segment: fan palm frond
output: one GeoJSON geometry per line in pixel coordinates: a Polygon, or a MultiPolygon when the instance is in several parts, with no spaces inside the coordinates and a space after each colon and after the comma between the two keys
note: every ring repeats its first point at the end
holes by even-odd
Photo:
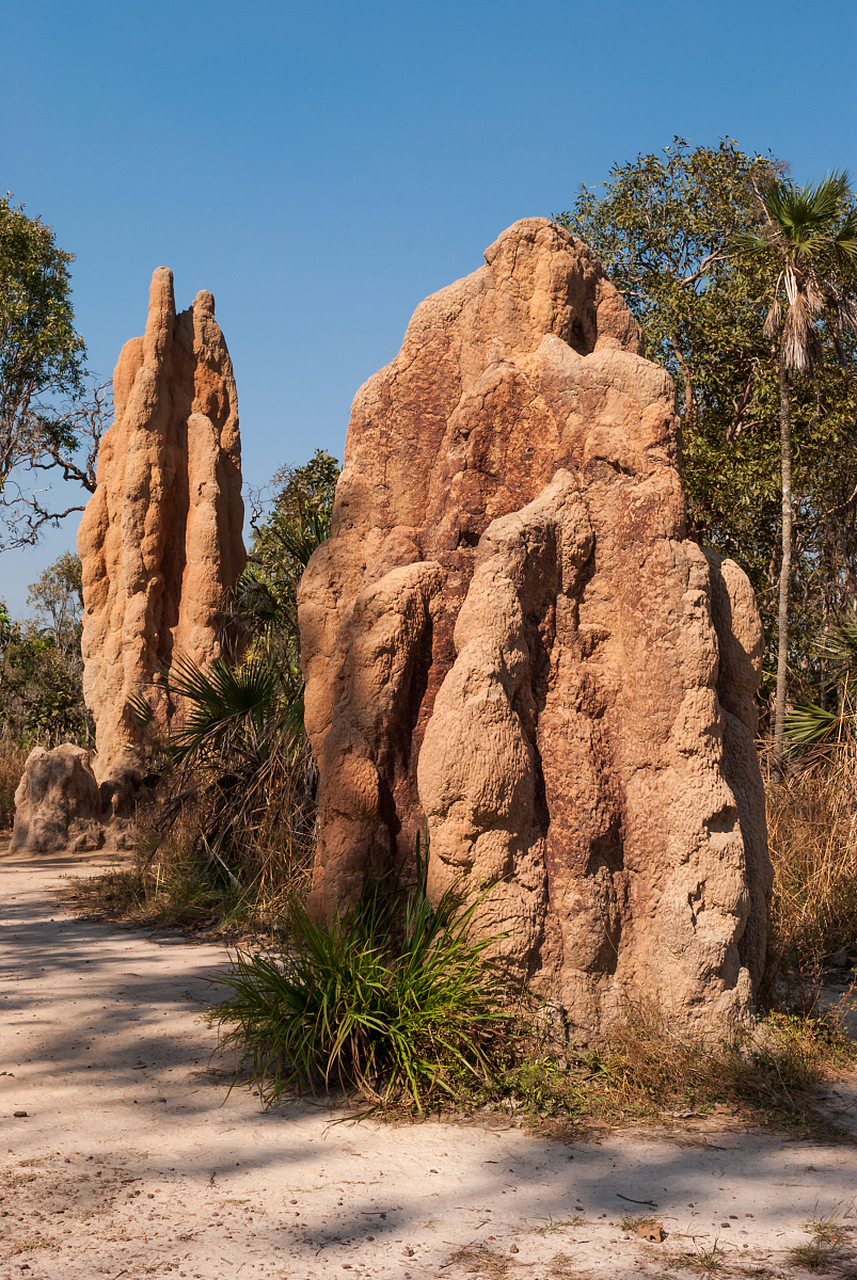
{"type": "Polygon", "coordinates": [[[819,650],[823,655],[832,659],[839,666],[839,678],[852,684],[857,683],[857,613],[853,612],[831,629],[824,642],[819,646],[819,650]]]}
{"type": "Polygon", "coordinates": [[[758,255],[767,253],[773,249],[773,241],[774,231],[772,227],[764,227],[760,233],[743,231],[736,232],[732,238],[732,242],[738,250],[751,254],[758,255]]]}
{"type": "Polygon", "coordinates": [[[276,710],[277,694],[277,674],[262,659],[252,658],[235,669],[220,659],[204,670],[187,657],[181,656],[173,662],[170,677],[171,692],[183,700],[186,708],[184,725],[171,733],[171,751],[178,762],[203,751],[222,749],[228,742],[232,747],[256,746],[276,710]]]}
{"type": "Polygon", "coordinates": [[[269,527],[270,533],[288,555],[305,570],[313,551],[330,537],[330,515],[315,508],[305,512],[299,524],[276,513],[272,518],[269,527]]]}
{"type": "Polygon", "coordinates": [[[800,749],[841,740],[846,734],[849,727],[845,718],[840,713],[828,711],[815,704],[807,704],[794,707],[786,718],[784,729],[785,739],[791,748],[800,749]]]}
{"type": "Polygon", "coordinates": [[[802,188],[787,182],[774,183],[763,196],[763,204],[773,224],[780,229],[783,236],[793,244],[805,243],[817,229],[824,230],[827,223],[837,216],[848,193],[849,181],[847,172],[835,172],[816,184],[805,184],[802,188]]]}
{"type": "Polygon", "coordinates": [[[133,694],[128,697],[126,704],[136,722],[142,726],[147,726],[152,722],[154,713],[151,707],[142,694],[133,694]]]}
{"type": "Polygon", "coordinates": [[[834,240],[834,253],[839,263],[853,265],[857,262],[857,208],[850,211],[844,220],[834,240]]]}

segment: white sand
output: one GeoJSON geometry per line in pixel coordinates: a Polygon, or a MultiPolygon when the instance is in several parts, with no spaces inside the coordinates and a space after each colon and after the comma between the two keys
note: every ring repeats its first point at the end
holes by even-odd
{"type": "MultiPolygon", "coordinates": [[[[64,874],[96,871],[104,856],[81,860],[16,860],[0,858],[0,1248],[0,1280],[175,1275],[213,1280],[269,1276],[390,1278],[502,1276],[530,1279],[690,1275],[677,1256],[718,1251],[725,1266],[745,1275],[797,1276],[788,1251],[811,1240],[804,1224],[831,1213],[857,1234],[857,1149],[853,1143],[825,1144],[746,1130],[732,1122],[691,1119],[675,1134],[606,1133],[602,1140],[569,1143],[532,1137],[505,1118],[475,1124],[330,1124],[333,1113],[303,1101],[266,1113],[246,1087],[227,1093],[233,1065],[217,1053],[216,1036],[199,1021],[199,1003],[218,997],[212,981],[228,959],[223,947],[73,918],[62,911],[55,894],[64,874]],[[662,1244],[645,1244],[620,1230],[624,1213],[646,1213],[648,1204],[667,1234],[662,1244]]],[[[840,1120],[856,1115],[857,1081],[842,1081],[830,1098],[840,1120]]],[[[825,1264],[815,1275],[857,1276],[857,1254],[846,1247],[838,1263],[825,1264]]]]}

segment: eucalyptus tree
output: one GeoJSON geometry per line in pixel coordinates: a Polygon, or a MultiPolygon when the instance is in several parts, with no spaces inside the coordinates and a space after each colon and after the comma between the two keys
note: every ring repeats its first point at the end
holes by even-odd
{"type": "Polygon", "coordinates": [[[36,544],[45,525],[57,525],[65,516],[82,511],[96,484],[96,464],[100,442],[112,416],[111,384],[94,387],[86,386],[85,343],[76,331],[71,292],[70,266],[75,257],[58,246],[53,228],[11,203],[9,195],[0,198],[0,521],[4,527],[0,539],[0,549],[36,544]],[[79,485],[68,494],[50,485],[54,477],[79,485]]]}
{"type": "Polygon", "coordinates": [[[774,759],[781,762],[788,682],[789,634],[793,539],[791,375],[813,373],[822,356],[825,336],[829,336],[840,358],[844,355],[838,331],[857,331],[857,310],[852,293],[857,276],[857,212],[850,198],[848,175],[836,172],[820,182],[799,187],[788,181],[775,182],[758,197],[766,220],[758,231],[742,231],[735,239],[750,259],[761,264],[770,280],[770,303],[763,327],[763,337],[777,341],[781,490],[781,552],[778,601],[778,640],[774,730],[774,759]]]}
{"type": "MultiPolygon", "coordinates": [[[[646,356],[667,368],[676,383],[683,441],[683,470],[690,534],[736,560],[748,572],[759,601],[766,633],[762,693],[772,701],[776,683],[782,504],[780,476],[778,349],[763,330],[777,273],[764,255],[748,253],[739,241],[746,233],[763,240],[768,223],[761,197],[773,187],[785,184],[788,166],[770,155],[747,154],[729,137],[712,147],[695,147],[678,138],[660,154],[643,154],[612,169],[601,187],[582,187],[571,209],[556,218],[591,246],[628,302],[644,333],[646,356]]],[[[790,385],[793,432],[793,495],[792,618],[787,639],[792,677],[805,700],[825,693],[824,662],[813,645],[816,635],[844,617],[857,588],[857,393],[855,335],[845,333],[839,344],[845,363],[828,362],[816,368],[814,377],[795,375],[790,385]]]]}

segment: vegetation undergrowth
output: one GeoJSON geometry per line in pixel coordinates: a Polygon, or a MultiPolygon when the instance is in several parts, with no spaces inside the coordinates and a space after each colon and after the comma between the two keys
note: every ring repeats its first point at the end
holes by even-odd
{"type": "Polygon", "coordinates": [[[826,957],[841,951],[857,953],[857,747],[847,743],[820,752],[795,768],[782,781],[769,783],[767,798],[769,844],[774,873],[769,942],[774,978],[788,977],[805,995],[818,986],[826,957]]]}
{"type": "Polygon", "coordinates": [[[277,473],[272,509],[265,520],[257,524],[248,564],[224,606],[223,633],[226,656],[204,669],[179,656],[162,676],[173,703],[183,709],[183,717],[165,734],[159,733],[144,691],[132,700],[132,709],[151,739],[154,772],[160,776],[156,802],[136,815],[143,839],[133,862],[79,888],[79,896],[102,913],[151,923],[211,928],[230,937],[248,933],[276,938],[284,927],[288,903],[307,891],[315,841],[317,771],[303,727],[303,690],[297,617],[297,586],[311,554],[327,537],[338,465],[335,459],[319,450],[309,464],[277,473]]]}
{"type": "Polygon", "coordinates": [[[630,1123],[669,1124],[714,1116],[802,1131],[832,1130],[817,1118],[817,1087],[834,1072],[855,1064],[857,1049],[844,1030],[838,1011],[813,1014],[770,1013],[761,1018],[755,1030],[740,1031],[713,1042],[672,1029],[662,1011],[645,999],[628,999],[623,1018],[595,1045],[586,1048],[570,1043],[562,1047],[545,1034],[537,1018],[518,1014],[492,1062],[488,1083],[459,1096],[458,1105],[516,1115],[549,1130],[630,1123]]]}
{"type": "Polygon", "coordinates": [[[0,830],[11,830],[14,820],[15,810],[14,795],[22,775],[28,754],[27,748],[18,742],[5,738],[0,738],[0,830]]]}
{"type": "Polygon", "coordinates": [[[212,1011],[211,1020],[219,1025],[225,1044],[235,1046],[266,1104],[275,1105],[290,1088],[354,1090],[373,1106],[401,1105],[420,1111],[440,1098],[453,1101],[462,1090],[488,1087],[493,1065],[510,1025],[500,973],[487,955],[492,939],[472,939],[468,933],[479,899],[466,904],[452,888],[433,906],[426,893],[424,861],[417,860],[417,882],[400,895],[391,882],[368,882],[353,908],[327,923],[315,920],[301,901],[293,897],[287,910],[288,940],[286,948],[237,953],[230,973],[222,980],[232,994],[212,1011]]]}
{"type": "Polygon", "coordinates": [[[856,1060],[838,1010],[822,1011],[817,1003],[825,956],[857,942],[854,764],[844,755],[820,768],[805,768],[770,786],[768,801],[775,880],[771,924],[771,971],[759,1028],[711,1044],[677,1033],[662,1013],[642,999],[629,996],[622,1022],[595,1048],[581,1049],[507,991],[485,945],[467,941],[468,907],[448,900],[432,910],[419,883],[403,899],[377,885],[367,889],[355,908],[326,926],[310,918],[303,904],[309,884],[311,841],[287,858],[273,840],[269,867],[245,857],[242,881],[236,884],[199,841],[199,819],[189,807],[180,814],[167,844],[138,853],[135,868],[110,872],[99,888],[99,906],[116,914],[156,923],[218,928],[230,937],[264,936],[265,946],[240,950],[230,980],[231,996],[213,1013],[227,1043],[234,1047],[267,1104],[277,1104],[292,1088],[343,1089],[390,1113],[430,1108],[499,1111],[553,1126],[672,1121],[715,1112],[793,1129],[815,1126],[818,1085],[856,1060]]]}
{"type": "Polygon", "coordinates": [[[118,867],[101,880],[91,901],[108,914],[265,940],[238,953],[229,982],[231,994],[212,1015],[267,1103],[275,1104],[296,1087],[353,1091],[366,1104],[392,1114],[423,1109],[496,1111],[552,1126],[674,1121],[714,1113],[795,1129],[813,1128],[818,1087],[831,1075],[854,1064],[856,1047],[844,1031],[840,1013],[818,1007],[824,957],[842,948],[857,950],[857,829],[854,759],[846,750],[768,785],[770,836],[775,875],[771,922],[771,962],[763,1015],[756,1031],[706,1044],[675,1031],[662,1013],[643,1000],[629,995],[622,1023],[592,1049],[576,1046],[506,989],[485,945],[467,941],[468,906],[449,898],[432,911],[420,882],[402,895],[371,885],[353,909],[326,926],[310,918],[305,907],[313,840],[289,844],[281,830],[256,831],[239,861],[217,859],[204,837],[206,812],[183,806],[166,840],[138,851],[132,868],[118,867]]]}
{"type": "Polygon", "coordinates": [[[576,1126],[636,1122],[667,1122],[715,1113],[792,1129],[819,1128],[815,1107],[818,1087],[831,1072],[854,1063],[857,1053],[837,1011],[769,1012],[753,1031],[740,1030],[713,1043],[673,1029],[663,1012],[646,999],[627,997],[623,1018],[596,1046],[579,1047],[551,1020],[516,996],[491,958],[492,940],[471,941],[467,933],[475,909],[450,893],[433,910],[420,880],[407,894],[403,909],[382,885],[369,885],[352,911],[326,924],[312,919],[299,900],[289,902],[287,942],[284,946],[239,952],[225,981],[232,994],[210,1014],[266,1105],[276,1105],[296,1089],[342,1090],[389,1114],[437,1111],[499,1111],[535,1122],[576,1126]]]}
{"type": "Polygon", "coordinates": [[[144,810],[140,817],[144,834],[131,857],[96,877],[74,881],[74,896],[77,908],[104,918],[121,919],[151,927],[181,927],[231,939],[249,936],[277,939],[284,932],[289,901],[309,891],[313,843],[305,828],[297,827],[278,804],[260,809],[258,822],[243,844],[240,857],[210,841],[209,812],[205,807],[188,804],[181,807],[167,831],[160,831],[144,810]]]}

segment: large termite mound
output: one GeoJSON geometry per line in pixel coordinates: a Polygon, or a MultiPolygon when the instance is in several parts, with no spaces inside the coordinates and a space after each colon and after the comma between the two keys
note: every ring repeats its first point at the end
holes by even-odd
{"type": "Polygon", "coordinates": [[[96,722],[96,775],[121,807],[144,762],[147,731],[133,711],[134,700],[147,702],[160,724],[169,724],[175,710],[163,684],[175,657],[183,656],[204,667],[220,654],[219,626],[224,593],[237,579],[245,563],[237,401],[232,365],[222,332],[214,319],[214,299],[202,290],[188,310],[176,315],[172,273],[162,266],[153,273],[145,335],[125,343],[114,374],[115,421],[100,445],[96,491],[86,508],[77,538],[83,573],[84,620],[83,624],[84,694],[96,722]]]}
{"type": "Polygon", "coordinates": [[[626,994],[646,993],[689,1029],[711,1030],[748,1019],[763,964],[770,879],[763,790],[754,744],[762,631],[752,591],[741,569],[687,539],[673,386],[665,371],[644,359],[638,326],[593,254],[578,240],[544,219],[517,222],[485,254],[487,265],[420,304],[396,359],[361,388],[354,403],[330,540],[314,554],[300,589],[300,622],[306,678],[306,722],[320,770],[320,831],[313,889],[314,909],[325,914],[355,897],[366,875],[409,863],[424,819],[430,836],[429,887],[434,896],[455,881],[488,891],[479,909],[479,929],[502,936],[497,948],[531,989],[560,1004],[576,1034],[590,1038],[621,1013],[626,994]]]}

